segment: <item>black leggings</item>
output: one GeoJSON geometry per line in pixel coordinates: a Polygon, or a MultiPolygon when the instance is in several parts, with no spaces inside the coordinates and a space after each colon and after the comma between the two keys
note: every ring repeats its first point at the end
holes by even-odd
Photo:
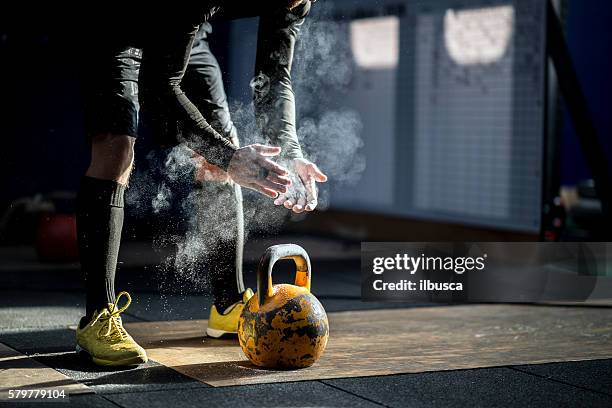
{"type": "Polygon", "coordinates": [[[188,239],[195,239],[205,248],[199,255],[200,259],[196,259],[196,266],[204,272],[210,285],[215,303],[220,313],[235,302],[239,300],[244,289],[242,271],[244,236],[244,224],[241,189],[239,185],[210,182],[206,182],[190,194],[189,205],[190,206],[188,239]]]}
{"type": "MultiPolygon", "coordinates": [[[[204,181],[200,190],[193,192],[196,196],[192,202],[195,206],[193,215],[198,225],[191,225],[206,245],[203,262],[217,307],[221,311],[231,304],[240,299],[240,295],[244,290],[242,263],[243,263],[244,225],[242,194],[240,186],[230,183],[204,181]]],[[[193,45],[186,73],[183,79],[183,87],[188,97],[196,106],[215,130],[239,146],[236,128],[231,120],[220,67],[209,47],[208,36],[212,30],[210,24],[204,23],[200,28],[193,45]]]]}

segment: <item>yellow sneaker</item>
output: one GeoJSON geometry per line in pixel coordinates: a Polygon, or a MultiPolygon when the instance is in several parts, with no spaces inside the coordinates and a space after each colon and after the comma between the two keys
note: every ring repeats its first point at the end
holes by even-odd
{"type": "Polygon", "coordinates": [[[233,335],[237,334],[239,319],[245,304],[253,296],[253,292],[251,289],[247,289],[243,294],[243,301],[237,302],[226,309],[222,315],[217,310],[215,305],[212,306],[208,322],[208,326],[205,333],[210,337],[219,338],[225,335],[233,335]]]}
{"type": "Polygon", "coordinates": [[[113,305],[109,303],[107,308],[94,312],[92,320],[82,328],[80,323],[76,329],[77,347],[77,352],[85,351],[94,363],[103,366],[122,366],[135,365],[147,362],[147,356],[145,350],[135,342],[122,325],[120,314],[127,309],[131,302],[131,296],[126,292],[120,292],[113,305]],[[127,302],[122,308],[118,307],[119,300],[123,296],[127,297],[127,302]]]}

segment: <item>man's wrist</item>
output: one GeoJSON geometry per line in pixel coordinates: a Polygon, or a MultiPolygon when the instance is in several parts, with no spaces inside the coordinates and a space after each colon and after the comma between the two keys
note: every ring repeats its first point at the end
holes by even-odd
{"type": "Polygon", "coordinates": [[[226,172],[232,159],[238,148],[232,144],[228,145],[225,145],[219,148],[219,163],[213,163],[226,172]]]}
{"type": "Polygon", "coordinates": [[[188,147],[189,147],[204,158],[207,162],[216,166],[225,171],[228,169],[230,162],[238,148],[238,147],[227,141],[220,143],[200,143],[188,142],[188,147]]]}
{"type": "Polygon", "coordinates": [[[284,151],[283,149],[280,156],[282,160],[288,161],[296,159],[302,159],[304,158],[303,154],[301,150],[296,150],[284,151]]]}

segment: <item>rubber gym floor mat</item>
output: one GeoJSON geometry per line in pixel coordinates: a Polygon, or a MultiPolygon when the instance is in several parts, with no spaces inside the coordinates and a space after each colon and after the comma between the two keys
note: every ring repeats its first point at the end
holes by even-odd
{"type": "MultiPolygon", "coordinates": [[[[0,344],[0,401],[10,401],[9,397],[13,398],[18,397],[23,399],[26,396],[19,396],[15,392],[28,390],[38,391],[39,399],[47,401],[58,401],[58,399],[50,399],[42,398],[43,395],[47,395],[52,392],[51,397],[63,390],[66,398],[72,395],[94,393],[91,389],[84,385],[73,380],[61,373],[1,343],[0,344]],[[12,397],[8,392],[13,389],[12,397]]],[[[31,400],[35,395],[29,395],[26,400],[31,400]]]]}
{"type": "Polygon", "coordinates": [[[612,309],[602,308],[536,306],[522,305],[469,305],[460,306],[329,313],[330,335],[326,351],[320,360],[310,368],[288,371],[258,369],[249,362],[243,354],[236,340],[217,340],[203,337],[207,322],[203,320],[131,323],[127,325],[129,331],[147,351],[150,358],[181,373],[213,386],[228,386],[250,384],[395,374],[569,361],[592,360],[612,357],[612,309]]]}

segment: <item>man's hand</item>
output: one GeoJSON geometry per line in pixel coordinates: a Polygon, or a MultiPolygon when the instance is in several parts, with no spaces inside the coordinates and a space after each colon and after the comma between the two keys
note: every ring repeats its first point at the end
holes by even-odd
{"type": "Polygon", "coordinates": [[[231,179],[227,172],[223,170],[217,166],[212,164],[207,161],[201,156],[194,152],[193,158],[196,164],[196,169],[194,175],[195,180],[200,182],[204,181],[209,182],[226,183],[231,181],[231,179]]]}
{"type": "Polygon", "coordinates": [[[316,207],[318,203],[318,197],[316,185],[317,182],[327,182],[327,177],[314,163],[302,158],[292,159],[289,165],[290,170],[292,173],[292,185],[285,194],[283,193],[274,201],[275,205],[282,205],[296,213],[300,213],[304,211],[313,211],[316,207]]]}
{"type": "Polygon", "coordinates": [[[234,154],[228,166],[227,172],[234,182],[244,187],[252,189],[257,191],[272,198],[276,198],[281,194],[286,194],[292,181],[287,177],[289,173],[287,169],[273,162],[269,157],[277,156],[281,151],[281,147],[266,146],[258,144],[253,144],[238,149],[234,154]]]}

